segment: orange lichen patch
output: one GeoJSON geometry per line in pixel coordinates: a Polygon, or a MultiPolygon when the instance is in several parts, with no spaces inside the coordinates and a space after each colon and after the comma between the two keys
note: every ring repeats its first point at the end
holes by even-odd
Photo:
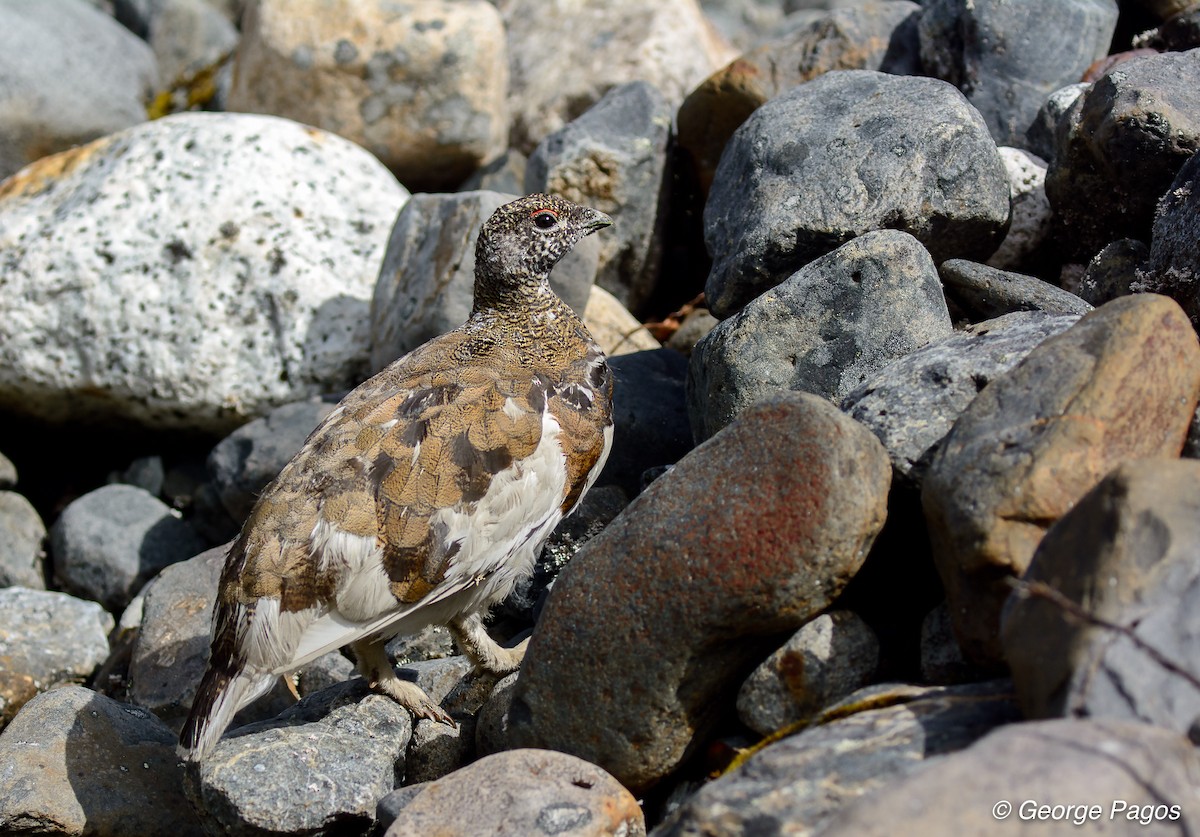
{"type": "Polygon", "coordinates": [[[54,182],[60,180],[89,161],[112,144],[112,137],[104,137],[93,142],[36,160],[0,183],[0,200],[12,197],[33,197],[48,189],[54,182]]]}

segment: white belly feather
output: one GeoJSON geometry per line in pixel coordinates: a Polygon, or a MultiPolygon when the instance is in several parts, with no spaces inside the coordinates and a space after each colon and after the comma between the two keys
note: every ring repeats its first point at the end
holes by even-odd
{"type": "MultiPolygon", "coordinates": [[[[420,602],[399,606],[389,591],[389,580],[382,563],[382,552],[374,538],[351,535],[321,519],[309,539],[322,564],[338,566],[341,576],[332,610],[314,609],[283,615],[260,600],[248,637],[258,648],[247,655],[259,658],[272,673],[287,672],[325,653],[366,637],[414,633],[429,624],[443,624],[458,616],[482,609],[505,597],[519,580],[531,574],[539,550],[562,517],[561,504],[566,492],[566,459],[559,441],[560,425],[548,410],[543,415],[541,440],[532,454],[494,475],[484,496],[476,502],[443,509],[432,515],[431,526],[446,533],[446,543],[461,542],[442,581],[420,602]]],[[[589,477],[589,486],[599,474],[611,442],[611,430],[607,428],[604,453],[589,477]]]]}

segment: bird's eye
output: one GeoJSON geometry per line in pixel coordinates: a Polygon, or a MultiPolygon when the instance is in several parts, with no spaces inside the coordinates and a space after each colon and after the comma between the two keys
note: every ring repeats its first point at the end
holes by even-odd
{"type": "Polygon", "coordinates": [[[540,210],[532,215],[535,226],[544,230],[549,229],[557,224],[558,220],[557,216],[553,211],[547,210],[540,210]]]}

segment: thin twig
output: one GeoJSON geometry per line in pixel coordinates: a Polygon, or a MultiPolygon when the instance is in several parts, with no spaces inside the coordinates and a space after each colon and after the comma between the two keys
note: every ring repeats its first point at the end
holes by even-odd
{"type": "Polygon", "coordinates": [[[1107,620],[1087,610],[1055,588],[1040,581],[1012,579],[1011,583],[1019,595],[1042,599],[1051,603],[1076,621],[1120,634],[1128,639],[1139,649],[1165,670],[1182,678],[1200,693],[1200,678],[1180,664],[1171,659],[1137,635],[1133,628],[1107,620]]]}

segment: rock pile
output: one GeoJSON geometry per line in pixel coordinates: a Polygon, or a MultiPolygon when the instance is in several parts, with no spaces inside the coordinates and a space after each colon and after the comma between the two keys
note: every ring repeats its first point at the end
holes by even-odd
{"type": "Polygon", "coordinates": [[[357,2],[0,0],[0,359],[0,833],[79,835],[685,835],[979,833],[1021,825],[1185,834],[1200,828],[1200,656],[1196,649],[1200,554],[1200,5],[1193,0],[774,0],[357,2]],[[493,635],[530,644],[522,670],[501,680],[475,674],[440,628],[391,642],[388,653],[458,724],[421,721],[369,690],[340,651],[317,658],[241,713],[207,761],[185,768],[173,748],[207,658],[212,599],[226,549],[261,490],[349,387],[466,315],[479,224],[511,194],[553,190],[613,215],[612,235],[588,239],[551,279],[607,347],[617,381],[613,454],[581,510],[555,531],[531,578],[491,614],[493,635]]]}

